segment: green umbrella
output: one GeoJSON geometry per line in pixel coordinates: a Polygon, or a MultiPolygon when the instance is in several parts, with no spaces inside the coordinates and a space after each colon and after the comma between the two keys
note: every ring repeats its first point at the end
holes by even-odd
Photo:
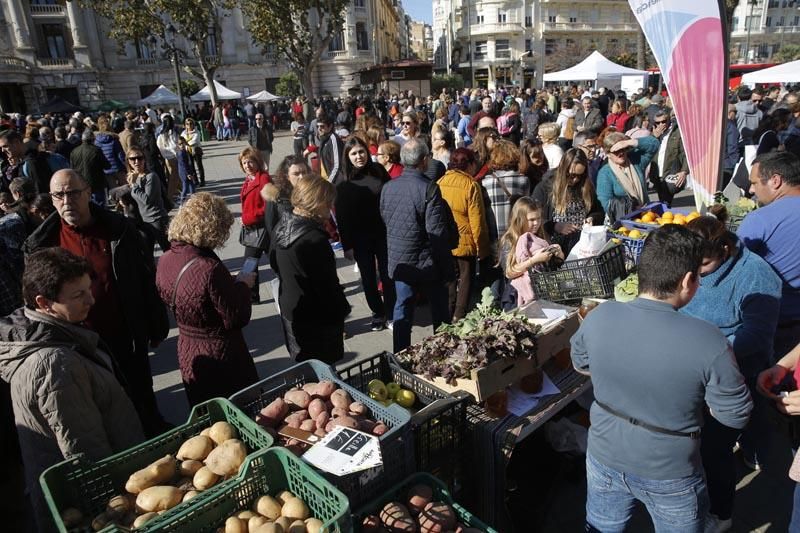
{"type": "Polygon", "coordinates": [[[123,110],[128,109],[133,107],[131,105],[123,102],[111,99],[100,104],[97,108],[98,111],[102,111],[123,110]]]}

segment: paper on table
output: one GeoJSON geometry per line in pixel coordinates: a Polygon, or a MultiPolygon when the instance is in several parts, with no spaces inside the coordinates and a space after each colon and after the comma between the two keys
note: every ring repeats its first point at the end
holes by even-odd
{"type": "Polygon", "coordinates": [[[541,390],[539,392],[532,394],[525,393],[515,385],[507,388],[508,411],[517,416],[523,416],[536,407],[542,397],[560,393],[560,391],[555,385],[546,373],[543,375],[543,382],[541,390]]]}
{"type": "Polygon", "coordinates": [[[557,309],[543,308],[542,310],[547,318],[549,320],[553,320],[561,318],[567,315],[567,311],[562,309],[557,309]]]}

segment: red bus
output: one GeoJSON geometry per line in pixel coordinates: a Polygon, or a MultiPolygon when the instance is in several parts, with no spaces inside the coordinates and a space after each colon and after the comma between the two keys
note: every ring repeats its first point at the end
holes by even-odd
{"type": "MultiPolygon", "coordinates": [[[[768,68],[777,65],[774,63],[751,63],[749,64],[733,64],[729,66],[729,89],[736,89],[741,83],[741,79],[744,74],[768,68]]],[[[648,85],[659,89],[663,86],[660,73],[660,69],[656,67],[647,69],[650,74],[649,78],[648,85]]]]}

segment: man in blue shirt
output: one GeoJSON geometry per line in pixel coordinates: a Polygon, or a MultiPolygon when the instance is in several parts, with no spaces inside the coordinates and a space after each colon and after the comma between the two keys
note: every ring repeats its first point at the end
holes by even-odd
{"type": "Polygon", "coordinates": [[[747,215],[737,233],[748,249],[765,259],[777,273],[783,282],[780,315],[775,339],[773,363],[785,355],[800,342],[800,248],[797,244],[797,238],[800,233],[800,159],[791,153],[783,151],[773,151],[758,156],[753,162],[750,174],[750,192],[755,195],[762,207],[747,215]]]}
{"type": "Polygon", "coordinates": [[[703,258],[703,241],[699,236],[678,225],[667,225],[649,234],[639,264],[640,297],[629,303],[606,302],[590,313],[571,340],[573,365],[580,372],[591,374],[595,397],[592,407],[586,464],[587,476],[586,531],[623,532],[638,499],[646,506],[657,531],[703,532],[710,503],[700,457],[700,433],[705,416],[712,416],[725,426],[740,429],[746,425],[752,406],[752,401],[729,344],[717,327],[707,322],[678,313],[693,297],[699,285],[699,271],[703,258]],[[624,334],[615,333],[623,326],[624,334]]]}

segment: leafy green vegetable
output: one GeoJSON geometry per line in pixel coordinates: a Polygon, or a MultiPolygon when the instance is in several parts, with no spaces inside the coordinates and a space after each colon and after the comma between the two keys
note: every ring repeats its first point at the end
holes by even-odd
{"type": "Polygon", "coordinates": [[[636,298],[639,293],[639,282],[637,273],[632,273],[615,287],[615,298],[617,301],[624,302],[630,301],[636,298]]]}

